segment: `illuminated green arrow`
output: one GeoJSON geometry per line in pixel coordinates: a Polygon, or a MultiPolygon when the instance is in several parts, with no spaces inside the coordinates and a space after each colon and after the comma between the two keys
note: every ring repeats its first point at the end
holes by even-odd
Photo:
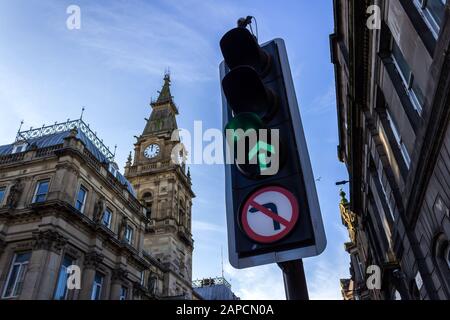
{"type": "Polygon", "coordinates": [[[267,170],[269,162],[267,159],[266,153],[260,153],[261,150],[267,151],[271,153],[271,154],[275,154],[276,153],[275,148],[274,146],[263,141],[258,141],[256,145],[250,151],[248,155],[249,157],[249,161],[250,161],[259,153],[258,157],[259,163],[259,165],[262,171],[267,170]]]}
{"type": "Polygon", "coordinates": [[[233,118],[225,127],[225,131],[229,130],[233,130],[233,141],[229,141],[232,143],[239,141],[241,138],[245,137],[247,133],[251,132],[253,130],[257,131],[264,128],[264,125],[262,121],[259,116],[253,113],[242,113],[233,118]],[[242,129],[242,132],[237,131],[242,129]]]}

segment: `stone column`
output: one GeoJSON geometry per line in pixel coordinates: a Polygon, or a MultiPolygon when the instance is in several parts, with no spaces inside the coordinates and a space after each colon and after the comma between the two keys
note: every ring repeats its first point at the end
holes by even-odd
{"type": "Polygon", "coordinates": [[[159,219],[163,218],[162,211],[162,207],[160,204],[160,198],[159,196],[160,192],[159,187],[160,189],[160,184],[159,180],[154,182],[154,187],[153,196],[154,202],[153,206],[154,212],[152,212],[153,218],[154,219],[159,219]]]}
{"type": "Polygon", "coordinates": [[[47,262],[45,266],[45,269],[41,277],[40,288],[36,297],[37,300],[48,300],[53,299],[53,296],[59,274],[60,270],[61,258],[62,258],[61,254],[62,250],[68,241],[62,236],[58,233],[54,232],[49,235],[52,239],[52,243],[50,249],[49,247],[47,262]]]}
{"type": "Polygon", "coordinates": [[[128,275],[128,271],[122,268],[118,268],[114,270],[113,271],[112,275],[111,290],[110,299],[113,300],[119,300],[120,298],[120,292],[123,285],[126,281],[128,275]]]}
{"type": "Polygon", "coordinates": [[[52,295],[54,290],[58,275],[61,256],[60,255],[62,249],[66,243],[66,239],[57,232],[52,230],[46,230],[33,233],[34,243],[32,254],[28,266],[20,299],[22,300],[39,299],[52,299],[52,295]]]}
{"type": "MultiPolygon", "coordinates": [[[[6,248],[6,243],[4,240],[0,239],[0,277],[4,274],[3,268],[7,268],[10,266],[6,266],[4,262],[2,261],[4,260],[2,256],[6,248]]],[[[2,279],[0,278],[0,287],[2,283],[2,279]]],[[[4,279],[5,281],[7,280],[5,279],[4,279]]]]}
{"type": "Polygon", "coordinates": [[[79,297],[79,300],[91,300],[92,287],[94,282],[96,270],[103,260],[104,258],[103,254],[101,254],[95,251],[91,251],[85,255],[83,275],[79,297]]]}
{"type": "Polygon", "coordinates": [[[0,239],[0,258],[3,253],[6,247],[6,242],[4,240],[0,239]]]}
{"type": "Polygon", "coordinates": [[[61,163],[55,168],[57,168],[51,190],[49,190],[48,200],[57,199],[73,203],[74,199],[76,195],[77,181],[79,173],[79,169],[73,164],[61,163]]]}

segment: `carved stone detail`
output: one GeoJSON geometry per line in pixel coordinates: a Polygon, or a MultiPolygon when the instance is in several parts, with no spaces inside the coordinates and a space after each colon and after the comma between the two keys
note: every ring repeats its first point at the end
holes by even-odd
{"type": "Polygon", "coordinates": [[[125,239],[125,235],[126,229],[128,225],[128,219],[124,214],[122,217],[122,220],[119,227],[119,231],[118,236],[119,234],[119,240],[124,241],[125,239]]]}
{"type": "Polygon", "coordinates": [[[128,271],[122,268],[117,268],[113,270],[111,279],[112,279],[113,282],[123,282],[127,280],[128,275],[128,271]]]}
{"type": "Polygon", "coordinates": [[[98,267],[102,262],[104,258],[104,255],[95,251],[88,252],[85,256],[84,264],[86,268],[90,269],[94,269],[98,267]]]}
{"type": "Polygon", "coordinates": [[[147,288],[150,294],[155,295],[156,295],[158,288],[158,276],[154,273],[150,273],[147,283],[147,288]]]}
{"type": "Polygon", "coordinates": [[[15,180],[13,185],[10,188],[6,203],[7,207],[10,209],[15,209],[17,206],[23,191],[23,185],[21,179],[16,179],[18,180],[15,180]]]}
{"type": "Polygon", "coordinates": [[[67,239],[57,232],[52,230],[47,230],[43,231],[40,231],[33,233],[33,241],[34,239],[33,248],[35,250],[49,250],[59,254],[66,244],[67,243],[67,239]]]}
{"type": "Polygon", "coordinates": [[[347,227],[351,241],[354,245],[356,243],[357,223],[357,218],[355,213],[350,210],[350,205],[348,201],[345,196],[346,196],[345,192],[341,190],[340,196],[341,194],[341,202],[339,206],[340,208],[341,217],[344,225],[347,227]]]}
{"type": "Polygon", "coordinates": [[[66,170],[70,173],[77,175],[79,174],[79,169],[76,165],[69,163],[62,163],[64,164],[59,164],[55,167],[59,170],[66,170]]]}
{"type": "Polygon", "coordinates": [[[98,224],[99,223],[102,221],[105,209],[105,200],[104,196],[101,195],[98,199],[96,203],[95,203],[93,215],[93,221],[98,224]]]}
{"type": "Polygon", "coordinates": [[[69,255],[73,258],[75,259],[79,259],[82,255],[81,252],[76,249],[69,246],[65,249],[65,253],[69,255]]]}
{"type": "Polygon", "coordinates": [[[146,290],[146,288],[142,286],[139,282],[133,282],[132,290],[133,292],[133,296],[137,297],[139,299],[147,293],[146,290]]]}

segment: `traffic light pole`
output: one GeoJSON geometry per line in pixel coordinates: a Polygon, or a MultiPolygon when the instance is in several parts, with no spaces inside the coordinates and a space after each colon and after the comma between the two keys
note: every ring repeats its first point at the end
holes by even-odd
{"type": "Polygon", "coordinates": [[[284,283],[286,295],[286,300],[309,300],[308,290],[303,266],[303,262],[300,258],[299,260],[287,261],[288,262],[277,263],[283,272],[284,283]]]}

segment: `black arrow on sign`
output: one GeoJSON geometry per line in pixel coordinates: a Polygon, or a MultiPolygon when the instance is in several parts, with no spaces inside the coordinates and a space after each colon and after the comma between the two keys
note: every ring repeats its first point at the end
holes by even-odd
{"type": "MultiPolygon", "coordinates": [[[[264,207],[274,213],[274,214],[278,215],[277,206],[273,203],[268,203],[263,205],[263,207],[264,207]]],[[[274,228],[274,230],[280,230],[281,228],[280,222],[273,220],[274,228]]],[[[250,213],[253,213],[260,212],[260,210],[254,207],[250,209],[250,213]]]]}

